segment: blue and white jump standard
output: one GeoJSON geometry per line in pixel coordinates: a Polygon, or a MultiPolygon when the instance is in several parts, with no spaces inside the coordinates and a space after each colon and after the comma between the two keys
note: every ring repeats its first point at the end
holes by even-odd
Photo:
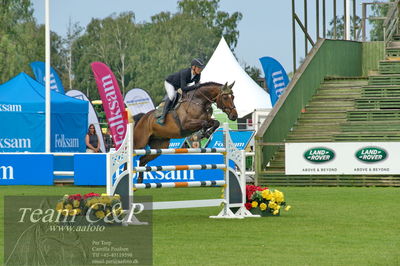
{"type": "Polygon", "coordinates": [[[115,152],[107,154],[107,195],[119,194],[122,202],[122,206],[125,211],[129,211],[128,223],[132,224],[136,224],[140,223],[133,214],[132,208],[135,208],[136,204],[134,201],[134,190],[142,189],[163,188],[190,187],[202,187],[221,186],[225,187],[224,198],[218,199],[155,202],[143,204],[145,209],[159,210],[164,209],[193,208],[219,206],[223,205],[223,208],[219,214],[209,218],[232,218],[241,219],[245,217],[259,217],[261,216],[251,214],[245,207],[246,198],[245,155],[245,151],[239,151],[235,146],[230,137],[228,124],[226,122],[223,129],[225,148],[176,149],[163,149],[133,150],[133,125],[129,124],[126,137],[119,149],[115,152]],[[137,155],[158,154],[180,154],[182,153],[222,153],[224,156],[224,164],[186,165],[164,166],[155,166],[133,167],[132,157],[137,155]],[[133,184],[133,173],[155,171],[194,170],[205,170],[207,169],[220,169],[224,170],[224,180],[214,181],[206,181],[159,183],[133,184]],[[233,161],[236,166],[236,170],[229,165],[229,161],[233,161]],[[123,170],[120,174],[120,169],[121,165],[126,165],[123,170]],[[236,212],[231,209],[234,208],[236,212]]]}

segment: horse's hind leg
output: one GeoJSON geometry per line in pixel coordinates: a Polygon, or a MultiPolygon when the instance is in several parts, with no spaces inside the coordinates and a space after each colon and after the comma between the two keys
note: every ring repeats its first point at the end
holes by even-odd
{"type": "MultiPolygon", "coordinates": [[[[168,139],[150,139],[149,143],[147,144],[149,145],[151,149],[167,149],[169,145],[170,140],[168,139]]],[[[149,162],[155,159],[160,155],[158,154],[154,155],[145,155],[140,158],[139,162],[139,166],[144,166],[149,162]]],[[[143,181],[143,172],[140,172],[137,181],[137,183],[142,183],[143,181]]]]}

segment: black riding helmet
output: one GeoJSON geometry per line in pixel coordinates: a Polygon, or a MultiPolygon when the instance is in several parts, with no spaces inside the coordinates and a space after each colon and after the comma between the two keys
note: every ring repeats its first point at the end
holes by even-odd
{"type": "Polygon", "coordinates": [[[191,66],[196,66],[203,69],[204,67],[204,63],[198,58],[194,58],[191,62],[191,66]]]}

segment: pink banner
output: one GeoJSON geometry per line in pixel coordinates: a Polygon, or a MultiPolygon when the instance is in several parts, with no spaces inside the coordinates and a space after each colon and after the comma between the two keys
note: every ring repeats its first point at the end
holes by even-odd
{"type": "Polygon", "coordinates": [[[115,144],[116,149],[118,149],[124,140],[127,129],[127,122],[125,112],[125,107],[123,99],[118,84],[114,75],[110,69],[104,63],[98,62],[93,62],[91,65],[101,99],[113,140],[115,144]]]}

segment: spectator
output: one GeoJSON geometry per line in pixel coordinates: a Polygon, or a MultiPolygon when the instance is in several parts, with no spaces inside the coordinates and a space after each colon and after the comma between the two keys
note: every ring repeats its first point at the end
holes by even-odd
{"type": "Polygon", "coordinates": [[[104,140],[106,151],[107,152],[109,152],[111,148],[114,148],[114,143],[113,143],[109,128],[107,128],[107,130],[105,134],[104,135],[104,140]]]}
{"type": "Polygon", "coordinates": [[[90,124],[89,127],[88,131],[85,138],[86,148],[86,152],[89,153],[98,153],[100,149],[99,147],[99,143],[98,136],[97,136],[95,128],[93,124],[90,124]]]}

